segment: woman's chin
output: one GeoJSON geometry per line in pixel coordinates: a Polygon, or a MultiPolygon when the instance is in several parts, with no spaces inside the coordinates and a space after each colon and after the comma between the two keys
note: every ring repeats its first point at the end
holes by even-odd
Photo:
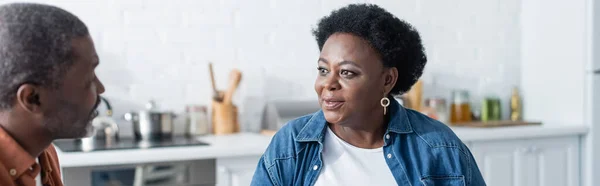
{"type": "Polygon", "coordinates": [[[344,117],[343,116],[341,113],[333,111],[324,111],[324,116],[327,122],[330,123],[334,124],[338,123],[343,120],[344,117]]]}

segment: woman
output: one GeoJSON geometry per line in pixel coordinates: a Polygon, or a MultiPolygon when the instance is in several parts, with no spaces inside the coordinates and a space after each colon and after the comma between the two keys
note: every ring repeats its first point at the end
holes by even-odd
{"type": "Polygon", "coordinates": [[[418,112],[403,107],[392,97],[407,92],[421,75],[426,63],[426,58],[419,34],[412,27],[376,5],[347,5],[321,20],[314,32],[321,53],[318,59],[318,75],[315,84],[315,90],[318,95],[321,110],[313,114],[301,117],[289,122],[277,132],[268,148],[261,158],[253,178],[252,185],[427,185],[481,186],[486,185],[469,150],[447,126],[418,112]]]}

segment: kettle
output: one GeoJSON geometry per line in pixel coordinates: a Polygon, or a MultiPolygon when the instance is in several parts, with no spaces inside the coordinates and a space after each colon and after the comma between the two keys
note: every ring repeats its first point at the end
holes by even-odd
{"type": "Polygon", "coordinates": [[[118,125],[114,119],[112,118],[113,112],[110,102],[105,98],[100,96],[101,101],[105,104],[107,109],[106,116],[99,116],[95,117],[92,121],[92,127],[93,127],[91,136],[81,139],[82,145],[82,149],[92,149],[96,142],[104,143],[106,145],[111,145],[119,140],[119,129],[118,125]]]}

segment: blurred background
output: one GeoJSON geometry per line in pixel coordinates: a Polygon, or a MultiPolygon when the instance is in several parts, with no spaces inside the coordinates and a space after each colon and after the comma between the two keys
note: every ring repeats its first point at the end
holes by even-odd
{"type": "MultiPolygon", "coordinates": [[[[107,88],[103,96],[110,104],[111,113],[99,116],[112,122],[112,134],[103,128],[89,139],[57,142],[66,185],[215,185],[248,185],[259,157],[268,145],[271,135],[288,120],[319,110],[313,86],[319,50],[311,32],[320,18],[349,3],[374,3],[413,25],[420,33],[429,59],[423,77],[411,92],[397,99],[407,106],[447,123],[472,151],[489,186],[600,185],[600,162],[597,158],[600,152],[600,76],[592,72],[600,67],[598,58],[600,34],[600,3],[592,0],[456,0],[307,0],[303,1],[265,0],[52,0],[18,1],[0,0],[0,3],[19,2],[37,2],[59,6],[77,15],[88,25],[101,62],[96,72],[107,88]],[[173,113],[179,115],[158,131],[170,136],[167,141],[143,140],[144,133],[138,127],[145,124],[134,119],[148,113],[173,113]],[[232,94],[230,104],[218,100],[225,91],[232,94]]],[[[104,105],[100,109],[110,109],[104,105]]]]}

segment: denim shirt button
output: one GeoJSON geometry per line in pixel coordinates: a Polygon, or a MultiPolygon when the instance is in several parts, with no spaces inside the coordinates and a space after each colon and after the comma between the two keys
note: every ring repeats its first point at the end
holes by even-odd
{"type": "Polygon", "coordinates": [[[314,165],[313,168],[313,170],[317,170],[318,169],[318,165],[314,165]]]}
{"type": "Polygon", "coordinates": [[[390,139],[390,135],[388,134],[386,134],[386,139],[390,139]]]}
{"type": "Polygon", "coordinates": [[[387,156],[388,159],[392,158],[392,157],[391,153],[388,153],[387,156]]]}

